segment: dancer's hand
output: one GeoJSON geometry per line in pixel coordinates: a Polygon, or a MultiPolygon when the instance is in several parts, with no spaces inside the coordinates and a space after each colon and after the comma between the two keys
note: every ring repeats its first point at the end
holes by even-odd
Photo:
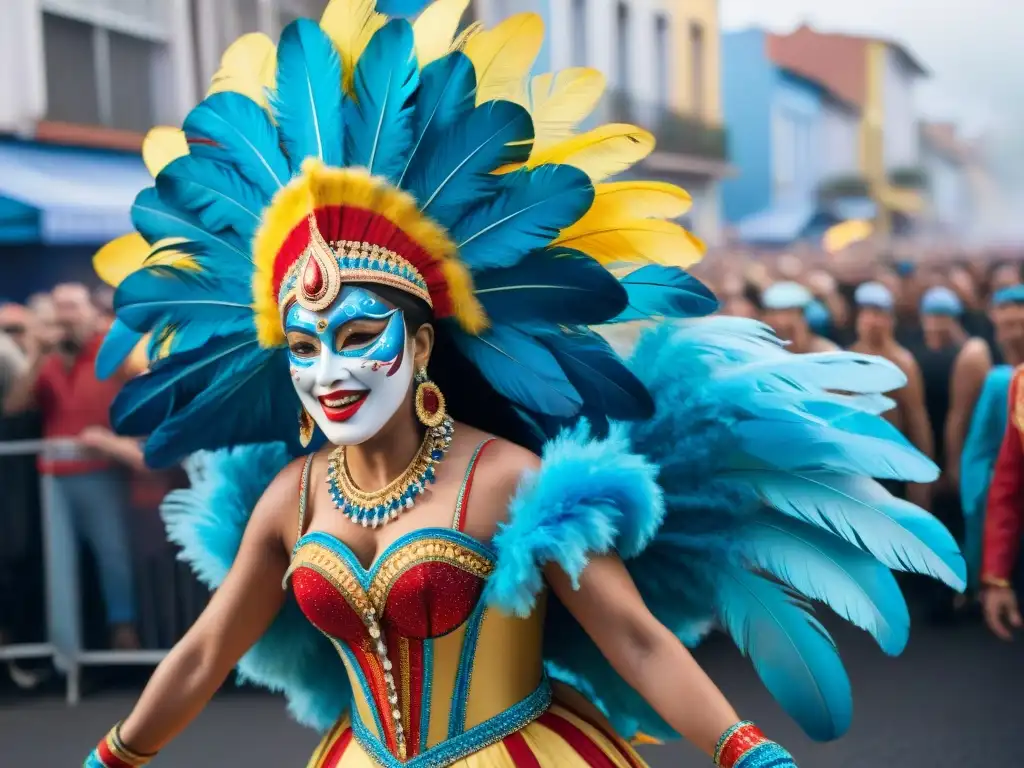
{"type": "Polygon", "coordinates": [[[1014,631],[1024,626],[1016,594],[1012,588],[1003,586],[987,586],[982,593],[982,602],[984,617],[987,625],[996,636],[1006,641],[1012,640],[1014,631]]]}

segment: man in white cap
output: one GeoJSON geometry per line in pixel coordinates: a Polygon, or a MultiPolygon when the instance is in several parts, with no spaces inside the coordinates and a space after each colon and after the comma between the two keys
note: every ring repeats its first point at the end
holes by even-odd
{"type": "Polygon", "coordinates": [[[778,282],[768,287],[762,294],[763,321],[773,329],[778,337],[789,342],[788,351],[800,354],[819,352],[836,351],[838,347],[823,337],[816,335],[812,330],[806,314],[807,309],[814,302],[814,297],[806,287],[794,282],[778,282]]]}
{"type": "MultiPolygon", "coordinates": [[[[901,369],[907,377],[907,384],[895,393],[890,393],[897,406],[885,415],[920,451],[934,458],[933,435],[925,405],[923,379],[919,366],[910,352],[895,340],[894,296],[888,287],[878,282],[869,282],[858,286],[854,295],[857,316],[855,324],[857,339],[851,347],[852,351],[884,357],[901,369]]],[[[908,485],[906,498],[925,509],[930,509],[931,489],[925,485],[908,485]]]]}

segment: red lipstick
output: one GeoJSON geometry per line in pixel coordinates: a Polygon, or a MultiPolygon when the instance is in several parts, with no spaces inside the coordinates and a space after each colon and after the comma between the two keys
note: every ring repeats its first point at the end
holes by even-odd
{"type": "Polygon", "coordinates": [[[340,390],[321,396],[317,398],[328,420],[334,422],[344,422],[349,420],[357,413],[369,394],[369,390],[340,390]]]}

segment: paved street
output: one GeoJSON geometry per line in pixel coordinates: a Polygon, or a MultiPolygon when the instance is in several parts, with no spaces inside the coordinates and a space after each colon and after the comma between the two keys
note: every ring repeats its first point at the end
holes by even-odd
{"type": "MultiPolygon", "coordinates": [[[[802,768],[983,768],[987,766],[1024,767],[1024,740],[1020,737],[1024,714],[1024,638],[1010,646],[989,638],[979,625],[937,628],[918,621],[906,654],[898,660],[887,659],[856,630],[843,630],[836,635],[853,680],[856,704],[853,729],[845,738],[833,744],[817,745],[808,742],[782,715],[761,688],[746,662],[725,642],[714,643],[699,653],[702,662],[744,715],[755,720],[796,754],[802,768]]],[[[252,766],[271,768],[297,768],[303,765],[316,739],[288,720],[278,699],[263,695],[233,693],[220,696],[185,734],[167,749],[156,765],[185,768],[252,766]]],[[[0,700],[0,765],[31,765],[46,768],[76,767],[92,742],[131,707],[132,694],[90,695],[77,709],[68,709],[58,699],[0,700]]],[[[652,768],[703,768],[709,763],[684,744],[647,749],[652,768]]]]}

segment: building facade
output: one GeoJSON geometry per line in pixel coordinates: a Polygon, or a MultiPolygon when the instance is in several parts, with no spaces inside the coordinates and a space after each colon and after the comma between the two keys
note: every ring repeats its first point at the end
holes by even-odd
{"type": "Polygon", "coordinates": [[[723,35],[723,99],[726,121],[730,128],[732,160],[740,173],[723,184],[724,214],[741,239],[755,243],[780,245],[817,234],[843,217],[836,200],[821,197],[821,185],[834,174],[848,173],[857,167],[860,146],[859,113],[855,107],[817,81],[784,66],[776,55],[773,36],[758,28],[723,35]]]}

